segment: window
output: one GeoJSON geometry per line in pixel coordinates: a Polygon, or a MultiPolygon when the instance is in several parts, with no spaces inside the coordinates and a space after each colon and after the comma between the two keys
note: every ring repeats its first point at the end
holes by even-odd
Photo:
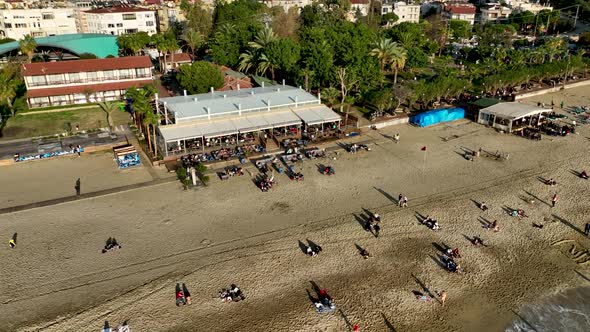
{"type": "Polygon", "coordinates": [[[146,21],[146,26],[154,26],[154,22],[152,21],[146,21]]]}
{"type": "Polygon", "coordinates": [[[42,16],[43,19],[46,20],[53,20],[55,18],[53,13],[43,13],[42,16]]]}
{"type": "Polygon", "coordinates": [[[88,81],[96,81],[97,79],[97,72],[87,72],[86,74],[88,81]]]}
{"type": "Polygon", "coordinates": [[[121,23],[117,23],[116,26],[119,27],[123,27],[123,24],[121,23]]]}
{"type": "Polygon", "coordinates": [[[78,73],[69,73],[69,78],[70,82],[80,82],[80,74],[78,73]]]}
{"type": "Polygon", "coordinates": [[[130,14],[122,14],[123,21],[124,20],[136,20],[136,14],[134,13],[130,14]]]}
{"type": "Polygon", "coordinates": [[[61,74],[56,74],[54,75],[48,75],[49,84],[58,84],[63,83],[63,78],[61,74]]]}
{"type": "Polygon", "coordinates": [[[138,29],[125,29],[125,34],[133,34],[138,32],[138,29]]]}
{"type": "Polygon", "coordinates": [[[104,71],[103,72],[103,78],[106,80],[112,80],[116,79],[115,74],[116,73],[112,70],[106,70],[104,71]]]}
{"type": "Polygon", "coordinates": [[[12,24],[10,23],[5,23],[4,26],[6,28],[12,28],[12,24]]]}
{"type": "Polygon", "coordinates": [[[148,18],[152,17],[152,14],[151,13],[147,13],[146,12],[145,17],[148,18]]]}
{"type": "Polygon", "coordinates": [[[27,24],[25,23],[15,23],[15,28],[27,28],[27,24]]]}
{"type": "Polygon", "coordinates": [[[46,81],[45,76],[31,76],[29,82],[31,85],[32,86],[37,86],[46,85],[46,81]]]}
{"type": "Polygon", "coordinates": [[[107,27],[109,28],[113,28],[116,26],[113,24],[107,24],[107,27]]]}
{"type": "Polygon", "coordinates": [[[120,79],[124,79],[131,78],[131,73],[129,69],[120,69],[119,72],[119,77],[120,79]]]}

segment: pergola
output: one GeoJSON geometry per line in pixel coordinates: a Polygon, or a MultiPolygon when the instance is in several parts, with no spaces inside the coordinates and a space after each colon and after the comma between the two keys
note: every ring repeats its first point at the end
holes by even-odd
{"type": "Polygon", "coordinates": [[[157,127],[163,155],[185,153],[195,149],[188,146],[195,142],[202,151],[211,141],[221,144],[221,140],[225,141],[227,146],[234,142],[239,145],[245,136],[257,135],[261,131],[271,129],[285,129],[294,126],[298,128],[304,125],[318,125],[341,121],[341,117],[329,108],[321,103],[319,98],[310,94],[299,88],[284,85],[276,86],[218,92],[188,96],[182,96],[159,99],[157,103],[157,107],[163,118],[164,124],[157,127]]]}
{"type": "Polygon", "coordinates": [[[541,107],[533,105],[517,102],[507,102],[505,103],[500,103],[481,109],[478,114],[477,121],[478,123],[491,126],[494,128],[510,133],[515,130],[521,129],[522,126],[538,126],[543,114],[551,111],[541,107]]]}

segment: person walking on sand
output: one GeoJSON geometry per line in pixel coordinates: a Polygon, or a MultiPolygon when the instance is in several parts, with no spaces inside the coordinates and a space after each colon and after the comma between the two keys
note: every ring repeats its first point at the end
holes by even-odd
{"type": "Polygon", "coordinates": [[[398,197],[398,206],[401,207],[402,205],[403,194],[402,196],[401,192],[398,197]]]}
{"type": "Polygon", "coordinates": [[[403,196],[402,201],[402,207],[408,207],[408,200],[407,196],[403,196]]]}
{"type": "Polygon", "coordinates": [[[447,297],[447,292],[444,290],[442,290],[439,295],[440,297],[442,306],[444,307],[447,297]]]}
{"type": "Polygon", "coordinates": [[[558,195],[556,194],[558,193],[555,193],[552,198],[552,207],[555,207],[556,204],[559,199],[558,195]]]}
{"type": "Polygon", "coordinates": [[[400,137],[399,133],[396,133],[394,136],[394,140],[396,144],[399,143],[400,139],[400,137]]]}
{"type": "Polygon", "coordinates": [[[585,234],[587,237],[590,236],[590,223],[586,223],[585,226],[585,231],[584,229],[585,234]]]}

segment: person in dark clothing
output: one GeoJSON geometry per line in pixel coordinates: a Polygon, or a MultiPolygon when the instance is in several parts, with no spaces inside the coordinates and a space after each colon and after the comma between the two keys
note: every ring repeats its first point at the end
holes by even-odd
{"type": "Polygon", "coordinates": [[[186,302],[186,304],[190,305],[192,303],[191,300],[191,296],[189,291],[185,284],[186,283],[182,283],[182,289],[186,302]]]}
{"type": "Polygon", "coordinates": [[[584,231],[586,236],[590,236],[590,223],[586,223],[585,226],[585,231],[584,231]]]}
{"type": "Polygon", "coordinates": [[[78,178],[75,185],[76,195],[79,196],[80,196],[81,192],[81,182],[80,178],[78,178]]]}
{"type": "Polygon", "coordinates": [[[374,232],[374,236],[377,238],[379,235],[380,231],[380,227],[379,222],[376,222],[373,226],[374,232]]]}

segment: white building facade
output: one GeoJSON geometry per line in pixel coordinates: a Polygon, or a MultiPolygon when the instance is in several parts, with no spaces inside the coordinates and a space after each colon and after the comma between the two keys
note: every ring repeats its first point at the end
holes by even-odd
{"type": "Polygon", "coordinates": [[[112,7],[108,8],[94,9],[85,12],[86,20],[89,33],[95,33],[117,35],[130,34],[143,31],[151,35],[157,33],[157,23],[155,10],[131,7],[112,7]]]}
{"type": "Polygon", "coordinates": [[[420,18],[420,5],[408,4],[405,2],[391,2],[383,1],[381,9],[381,13],[382,15],[390,13],[394,13],[398,17],[397,21],[393,23],[393,25],[403,23],[403,22],[418,23],[420,18]]]}
{"type": "Polygon", "coordinates": [[[73,8],[44,8],[42,9],[10,9],[0,10],[0,36],[3,38],[11,38],[17,40],[21,39],[26,35],[30,35],[34,37],[43,37],[66,34],[73,34],[77,33],[76,22],[73,8]]]}
{"type": "Polygon", "coordinates": [[[510,8],[499,5],[492,5],[494,6],[480,8],[481,15],[481,19],[482,23],[489,22],[499,21],[507,19],[512,12],[510,8]]]}

